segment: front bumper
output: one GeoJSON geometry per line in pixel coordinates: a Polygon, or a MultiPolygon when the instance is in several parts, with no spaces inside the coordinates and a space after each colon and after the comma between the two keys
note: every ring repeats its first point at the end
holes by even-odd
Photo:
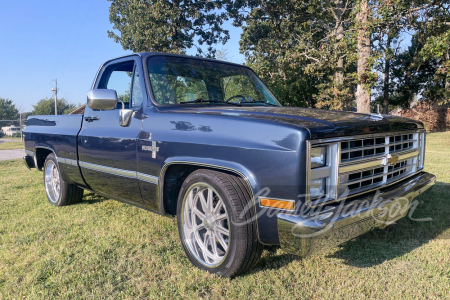
{"type": "Polygon", "coordinates": [[[313,253],[341,244],[375,228],[383,228],[407,215],[413,199],[433,185],[436,180],[435,176],[424,171],[391,187],[382,189],[375,194],[361,198],[339,206],[329,207],[306,214],[288,214],[282,213],[278,214],[278,232],[281,247],[284,251],[304,257],[313,253]]]}

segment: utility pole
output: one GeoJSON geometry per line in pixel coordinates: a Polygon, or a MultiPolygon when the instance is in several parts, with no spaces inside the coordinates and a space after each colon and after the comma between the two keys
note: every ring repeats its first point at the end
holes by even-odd
{"type": "Polygon", "coordinates": [[[57,79],[55,79],[55,88],[52,88],[53,93],[54,91],[55,97],[55,115],[57,115],[57,90],[58,92],[57,85],[57,79]]]}
{"type": "Polygon", "coordinates": [[[22,113],[20,113],[20,123],[19,121],[20,125],[19,123],[20,131],[21,141],[23,141],[22,126],[22,113]]]}

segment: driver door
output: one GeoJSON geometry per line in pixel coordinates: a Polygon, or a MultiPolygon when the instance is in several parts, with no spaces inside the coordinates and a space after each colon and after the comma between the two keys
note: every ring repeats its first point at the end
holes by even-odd
{"type": "Polygon", "coordinates": [[[142,127],[142,116],[144,101],[146,94],[142,78],[142,70],[138,58],[129,57],[110,62],[103,69],[96,84],[95,89],[114,89],[126,108],[131,108],[134,112],[127,127],[122,127],[119,123],[119,111],[122,107],[122,103],[118,103],[116,109],[110,110],[94,110],[86,106],[83,124],[78,139],[80,167],[85,180],[93,191],[122,201],[142,206],[143,204],[140,193],[138,180],[136,175],[137,167],[137,139],[142,127]]]}

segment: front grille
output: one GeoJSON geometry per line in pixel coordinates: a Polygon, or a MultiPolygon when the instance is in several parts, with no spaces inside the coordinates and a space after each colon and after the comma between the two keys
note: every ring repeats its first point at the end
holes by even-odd
{"type": "MultiPolygon", "coordinates": [[[[423,163],[425,143],[425,134],[423,130],[412,132],[373,134],[361,136],[334,138],[322,140],[312,140],[307,142],[309,149],[316,147],[326,147],[327,151],[326,165],[312,169],[309,163],[308,182],[325,182],[325,194],[319,198],[317,194],[307,194],[305,198],[308,204],[312,206],[323,205],[357,196],[361,194],[375,191],[380,188],[389,185],[412,175],[423,168],[423,163]]],[[[306,190],[311,192],[311,186],[306,190]]]]}
{"type": "Polygon", "coordinates": [[[419,150],[418,133],[404,133],[406,134],[389,135],[382,137],[373,137],[340,142],[340,155],[341,161],[339,165],[339,179],[337,191],[337,198],[359,194],[393,182],[412,174],[416,172],[418,160],[419,150]],[[382,164],[384,158],[388,162],[388,157],[396,157],[385,165],[382,164]]]}
{"type": "Polygon", "coordinates": [[[418,140],[414,138],[415,134],[411,133],[409,134],[404,134],[387,137],[379,137],[359,139],[348,141],[344,141],[340,143],[341,149],[341,162],[344,162],[384,155],[388,153],[394,153],[414,148],[414,142],[418,140]],[[390,145],[387,152],[386,145],[390,145]]]}

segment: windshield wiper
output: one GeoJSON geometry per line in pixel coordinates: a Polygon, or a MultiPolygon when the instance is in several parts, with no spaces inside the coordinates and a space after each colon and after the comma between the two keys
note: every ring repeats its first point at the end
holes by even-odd
{"type": "Polygon", "coordinates": [[[250,103],[260,103],[272,106],[274,106],[278,107],[278,105],[274,104],[261,100],[259,100],[251,99],[251,100],[243,102],[241,102],[241,104],[250,103]]]}
{"type": "Polygon", "coordinates": [[[237,106],[241,106],[239,105],[241,104],[228,102],[213,100],[205,100],[200,98],[192,101],[187,101],[179,102],[179,104],[183,104],[198,103],[209,103],[226,104],[226,105],[228,104],[237,106]]]}

